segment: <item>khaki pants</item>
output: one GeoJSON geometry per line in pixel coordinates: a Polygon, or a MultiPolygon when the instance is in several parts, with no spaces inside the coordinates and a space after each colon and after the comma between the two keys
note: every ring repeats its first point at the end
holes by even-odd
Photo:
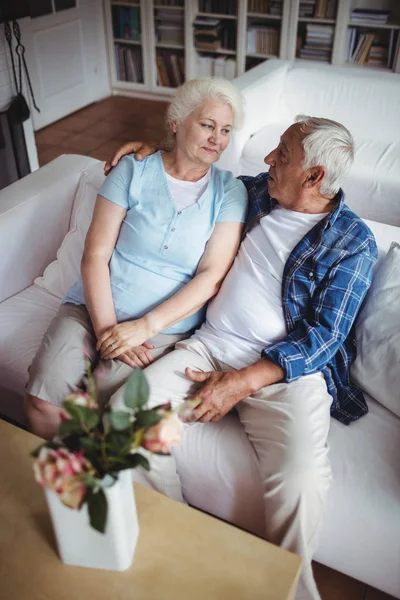
{"type": "MultiPolygon", "coordinates": [[[[117,359],[111,360],[101,360],[96,349],[96,338],[86,306],[67,303],[61,305],[58,313],[49,325],[38,350],[29,369],[29,378],[26,389],[28,393],[52,404],[60,406],[67,395],[77,392],[81,387],[85,369],[85,355],[92,365],[96,379],[98,395],[98,401],[103,405],[107,403],[112,395],[124,384],[133,370],[129,365],[117,359]]],[[[184,339],[187,335],[172,335],[158,334],[149,340],[155,347],[151,351],[152,356],[156,359],[171,351],[177,341],[184,339]]]]}
{"type": "MultiPolygon", "coordinates": [[[[326,493],[331,479],[331,472],[328,456],[327,439],[329,428],[331,398],[321,373],[303,377],[289,384],[277,384],[266,387],[235,405],[237,412],[257,456],[264,493],[266,539],[303,557],[303,567],[296,600],[316,600],[320,598],[313,578],[311,562],[316,545],[326,493]]],[[[192,338],[177,344],[175,350],[155,363],[146,368],[145,372],[150,384],[150,406],[169,401],[176,407],[198,386],[186,378],[184,371],[187,366],[200,371],[229,371],[231,367],[215,359],[201,342],[192,338]]],[[[150,484],[161,492],[182,501],[181,486],[173,457],[151,456],[151,470],[146,476],[150,484]]],[[[123,409],[121,389],[111,400],[113,407],[123,409]]],[[[191,436],[189,424],[186,436],[191,436]]]]}

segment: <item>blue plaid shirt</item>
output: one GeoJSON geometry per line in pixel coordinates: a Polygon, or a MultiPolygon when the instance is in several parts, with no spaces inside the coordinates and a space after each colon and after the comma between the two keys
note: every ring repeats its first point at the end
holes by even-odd
{"type": "MultiPolygon", "coordinates": [[[[371,283],[373,267],[378,257],[377,247],[372,233],[365,223],[344,204],[344,192],[340,190],[333,210],[307,233],[292,251],[284,268],[282,286],[282,302],[288,335],[280,341],[270,344],[262,351],[263,355],[282,367],[285,373],[284,382],[291,382],[304,375],[320,372],[324,374],[329,392],[332,396],[331,415],[343,423],[348,424],[367,413],[368,409],[361,390],[350,382],[350,366],[356,355],[354,322],[361,305],[371,283]]],[[[277,202],[269,196],[267,186],[269,173],[262,173],[255,177],[245,176],[240,177],[248,191],[249,207],[245,233],[264,216],[268,215],[277,202]]]]}

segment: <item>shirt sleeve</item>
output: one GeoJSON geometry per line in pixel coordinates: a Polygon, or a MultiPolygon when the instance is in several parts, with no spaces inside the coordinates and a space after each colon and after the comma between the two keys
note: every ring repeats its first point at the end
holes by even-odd
{"type": "Polygon", "coordinates": [[[224,189],[224,197],[217,217],[216,222],[245,222],[247,211],[248,198],[247,191],[243,183],[235,178],[231,173],[227,182],[225,182],[224,189]]]}
{"type": "Polygon", "coordinates": [[[128,210],[131,208],[131,203],[129,190],[134,175],[135,167],[134,160],[130,157],[123,157],[107,176],[102,186],[99,191],[99,194],[108,200],[128,210]]]}
{"type": "Polygon", "coordinates": [[[349,334],[364,298],[371,284],[373,267],[377,259],[377,250],[375,245],[366,242],[360,251],[348,256],[337,264],[333,266],[312,296],[307,317],[299,321],[292,332],[284,339],[268,346],[262,351],[262,356],[266,357],[283,368],[285,375],[282,381],[288,383],[300,377],[321,371],[338,351],[349,334]]]}

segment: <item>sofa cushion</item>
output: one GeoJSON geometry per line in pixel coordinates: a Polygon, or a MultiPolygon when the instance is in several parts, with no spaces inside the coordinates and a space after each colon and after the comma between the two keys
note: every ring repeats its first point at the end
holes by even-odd
{"type": "MultiPolygon", "coordinates": [[[[355,138],[356,150],[355,159],[350,175],[343,185],[346,195],[346,202],[360,217],[399,226],[400,220],[399,186],[398,179],[400,171],[400,142],[388,142],[363,138],[355,138]]],[[[245,146],[241,159],[241,174],[255,175],[270,168],[263,162],[266,155],[276,147],[282,134],[294,120],[268,125],[251,137],[245,146]]]]}
{"type": "Polygon", "coordinates": [[[356,335],[357,345],[357,357],[352,367],[351,373],[354,380],[359,386],[396,415],[400,416],[400,316],[399,312],[400,300],[400,247],[399,243],[393,243],[374,275],[372,284],[367,296],[366,301],[357,319],[356,335]]]}
{"type": "Polygon", "coordinates": [[[84,171],[81,177],[74,201],[69,231],[65,237],[57,253],[57,259],[47,266],[42,277],[36,278],[34,283],[40,287],[55,295],[58,299],[62,299],[67,289],[76,283],[80,274],[80,263],[83,251],[86,234],[90,224],[98,191],[104,180],[104,162],[99,162],[84,171]]]}
{"type": "Polygon", "coordinates": [[[60,303],[60,299],[38,286],[34,285],[0,304],[0,328],[2,339],[0,346],[0,387],[23,397],[25,385],[28,377],[28,368],[32,361],[33,357],[50,322],[57,312],[60,303]]]}

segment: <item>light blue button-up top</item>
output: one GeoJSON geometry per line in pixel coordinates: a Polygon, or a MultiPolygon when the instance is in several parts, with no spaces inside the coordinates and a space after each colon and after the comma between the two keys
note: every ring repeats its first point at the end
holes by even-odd
{"type": "MultiPolygon", "coordinates": [[[[228,172],[212,166],[208,186],[198,201],[181,211],[177,210],[170,193],[160,151],[138,162],[131,156],[124,157],[108,176],[99,192],[105,198],[127,209],[110,263],[110,277],[113,299],[118,322],[139,318],[174,294],[193,278],[208,241],[217,222],[244,222],[247,208],[247,193],[244,185],[228,172]]],[[[205,307],[193,315],[174,325],[163,332],[169,334],[185,333],[199,326],[204,319],[205,307]]],[[[81,279],[69,290],[62,301],[77,304],[85,304],[83,283],[81,279]]]]}

